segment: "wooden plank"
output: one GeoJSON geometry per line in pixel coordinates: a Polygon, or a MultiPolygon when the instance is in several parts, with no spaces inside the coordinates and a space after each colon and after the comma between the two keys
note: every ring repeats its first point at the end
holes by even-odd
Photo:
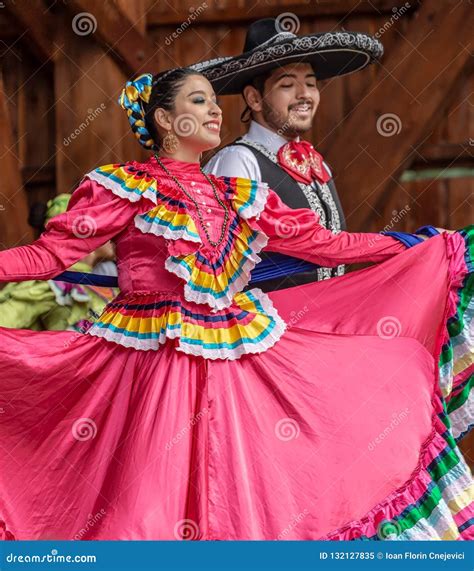
{"type": "MultiPolygon", "coordinates": [[[[65,44],[67,48],[58,54],[55,69],[55,104],[54,108],[56,129],[56,176],[58,192],[72,192],[85,173],[100,165],[127,160],[144,160],[148,155],[140,146],[131,132],[126,114],[116,102],[126,80],[123,72],[97,42],[90,41],[84,42],[82,37],[72,34],[65,44]]],[[[64,20],[59,20],[59,36],[61,40],[69,34],[70,14],[64,13],[57,15],[64,20]]]]}
{"type": "Polygon", "coordinates": [[[114,0],[119,11],[126,15],[130,22],[139,33],[143,36],[145,35],[146,31],[147,18],[146,18],[149,7],[150,0],[135,0],[131,3],[130,0],[114,0]]]}
{"type": "Polygon", "coordinates": [[[28,214],[27,200],[22,185],[19,160],[15,152],[15,141],[12,131],[7,99],[4,86],[2,73],[0,76],[0,167],[2,174],[2,181],[0,187],[0,248],[4,249],[28,243],[33,239],[33,233],[27,222],[28,214]]]}
{"type": "Polygon", "coordinates": [[[2,9],[0,12],[0,38],[4,41],[17,40],[24,31],[21,26],[19,26],[15,19],[10,16],[2,9]]]}
{"type": "Polygon", "coordinates": [[[432,133],[417,151],[417,162],[431,163],[431,166],[445,166],[456,160],[457,165],[468,165],[474,158],[474,142],[472,128],[474,121],[474,64],[471,69],[467,69],[462,81],[455,93],[455,99],[449,107],[441,120],[435,126],[432,133]]]}
{"type": "Polygon", "coordinates": [[[56,151],[55,146],[54,82],[53,69],[49,66],[39,65],[35,59],[23,50],[21,54],[22,59],[18,71],[20,86],[17,91],[18,141],[18,152],[21,168],[23,185],[30,205],[35,201],[41,201],[45,202],[55,194],[55,187],[54,168],[56,151]]]}
{"type": "Polygon", "coordinates": [[[468,142],[458,144],[450,143],[426,144],[416,151],[415,166],[434,167],[438,167],[450,165],[455,161],[457,166],[466,166],[473,164],[474,154],[474,146],[468,142]]]}
{"type": "Polygon", "coordinates": [[[458,179],[450,179],[448,182],[447,209],[448,213],[448,228],[457,229],[464,227],[473,222],[474,218],[474,178],[460,178],[458,179]]]}
{"type": "Polygon", "coordinates": [[[30,45],[32,53],[39,55],[41,60],[54,60],[56,52],[56,47],[54,43],[54,32],[55,26],[54,19],[45,8],[44,4],[39,0],[29,0],[27,7],[24,3],[12,1],[6,1],[2,3],[7,14],[11,16],[14,20],[24,31],[24,38],[30,45]]]}
{"type": "Polygon", "coordinates": [[[167,26],[180,26],[189,20],[198,21],[200,25],[207,24],[234,24],[247,23],[261,18],[276,17],[285,12],[289,12],[299,17],[339,17],[342,22],[349,13],[372,15],[391,12],[398,6],[403,6],[406,2],[383,0],[333,0],[314,2],[293,2],[274,4],[252,0],[244,4],[235,2],[226,5],[222,2],[213,2],[209,0],[205,3],[193,2],[194,10],[182,7],[171,9],[171,3],[155,3],[148,14],[147,20],[148,28],[167,26]],[[209,7],[199,11],[199,15],[195,19],[192,15],[197,9],[205,4],[209,7]]]}
{"type": "Polygon", "coordinates": [[[73,18],[72,27],[73,31],[78,29],[77,38],[86,30],[90,30],[87,37],[91,35],[99,41],[107,54],[114,58],[121,68],[129,75],[135,75],[141,72],[146,72],[152,69],[159,69],[159,59],[158,52],[163,48],[155,45],[146,37],[140,31],[119,8],[112,0],[106,0],[99,2],[95,0],[69,0],[66,5],[69,10],[77,19],[73,18]]]}
{"type": "Polygon", "coordinates": [[[380,80],[358,103],[331,139],[328,152],[336,174],[336,181],[346,213],[350,230],[368,230],[378,228],[382,222],[381,213],[389,192],[396,188],[398,177],[416,156],[417,149],[443,115],[444,110],[451,103],[456,86],[471,58],[470,44],[472,40],[474,15],[472,7],[466,3],[459,3],[449,11],[435,0],[426,0],[408,26],[406,35],[400,37],[397,45],[383,60],[380,80]],[[382,136],[390,132],[390,126],[395,127],[392,136],[382,136]]]}

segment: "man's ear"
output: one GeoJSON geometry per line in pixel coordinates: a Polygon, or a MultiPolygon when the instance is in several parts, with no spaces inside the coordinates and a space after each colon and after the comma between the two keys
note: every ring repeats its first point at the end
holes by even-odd
{"type": "Polygon", "coordinates": [[[157,108],[154,113],[154,119],[158,127],[167,132],[171,130],[173,125],[172,117],[170,112],[162,108],[157,108]]]}
{"type": "Polygon", "coordinates": [[[262,112],[262,97],[259,91],[255,87],[251,85],[246,85],[242,93],[245,100],[248,106],[252,111],[257,112],[262,112]]]}

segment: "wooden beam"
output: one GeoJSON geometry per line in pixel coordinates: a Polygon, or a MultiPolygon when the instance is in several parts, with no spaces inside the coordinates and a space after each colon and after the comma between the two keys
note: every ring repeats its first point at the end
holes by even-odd
{"type": "Polygon", "coordinates": [[[425,145],[418,149],[414,158],[414,162],[419,166],[429,167],[434,167],[448,165],[452,165],[454,161],[458,167],[462,163],[474,165],[474,145],[467,142],[463,144],[451,143],[444,143],[425,145]]]}
{"type": "Polygon", "coordinates": [[[15,145],[9,113],[7,97],[4,89],[3,78],[0,73],[0,167],[2,174],[2,181],[0,185],[0,249],[7,248],[28,243],[33,239],[33,230],[27,223],[28,211],[27,199],[22,184],[19,162],[14,150],[15,145]]]}
{"type": "Polygon", "coordinates": [[[267,2],[260,2],[256,0],[252,0],[245,5],[236,2],[232,5],[224,5],[220,7],[217,3],[210,6],[197,14],[198,1],[193,11],[180,8],[171,9],[172,5],[168,2],[161,4],[157,2],[152,6],[147,16],[147,28],[153,28],[165,26],[180,26],[191,18],[200,25],[207,24],[217,24],[234,25],[238,23],[249,22],[262,18],[277,17],[284,12],[293,14],[300,18],[307,17],[339,17],[344,18],[350,15],[380,15],[391,12],[398,6],[402,6],[407,2],[401,1],[385,0],[311,0],[305,3],[296,2],[270,6],[267,2]],[[193,19],[193,12],[197,13],[193,19]]]}
{"type": "MultiPolygon", "coordinates": [[[[127,75],[135,75],[143,71],[148,71],[152,69],[159,69],[158,53],[160,48],[147,38],[143,36],[141,32],[119,8],[112,0],[106,0],[99,2],[95,0],[68,0],[67,6],[72,14],[77,15],[83,13],[88,14],[89,23],[83,18],[83,25],[91,25],[92,33],[102,46],[106,52],[112,56],[127,75]]],[[[75,25],[80,25],[78,20],[75,25]]]]}
{"type": "Polygon", "coordinates": [[[54,19],[48,12],[40,0],[29,0],[28,4],[23,3],[12,0],[6,0],[2,4],[7,13],[25,32],[24,36],[26,41],[30,44],[31,50],[34,54],[39,54],[41,60],[54,60],[56,51],[54,43],[54,19]]]}
{"type": "Polygon", "coordinates": [[[417,150],[428,137],[456,93],[457,83],[472,59],[472,47],[474,12],[471,4],[464,2],[455,3],[449,10],[441,3],[434,0],[425,0],[407,27],[406,34],[399,33],[398,42],[381,62],[382,68],[374,86],[362,98],[328,141],[327,157],[331,162],[350,228],[354,230],[374,230],[384,225],[380,215],[390,192],[397,188],[399,175],[416,157],[417,150]]]}

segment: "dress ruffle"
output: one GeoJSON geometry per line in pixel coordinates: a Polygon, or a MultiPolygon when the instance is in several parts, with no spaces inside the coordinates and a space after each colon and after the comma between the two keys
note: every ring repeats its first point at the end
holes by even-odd
{"type": "Polygon", "coordinates": [[[264,208],[268,197],[268,184],[241,178],[223,177],[217,180],[234,210],[234,214],[231,218],[227,235],[220,248],[212,250],[201,248],[187,254],[171,255],[166,261],[166,269],[185,280],[184,291],[186,300],[208,305],[216,311],[230,306],[235,295],[243,290],[249,283],[252,270],[262,260],[257,254],[267,245],[268,239],[263,232],[252,229],[246,220],[258,217],[264,208]]]}
{"type": "Polygon", "coordinates": [[[170,299],[169,292],[153,293],[138,293],[118,297],[108,305],[102,314],[87,333],[139,350],[157,350],[168,339],[178,339],[177,349],[185,353],[210,359],[238,359],[241,355],[263,352],[275,344],[284,332],[286,325],[278,315],[270,299],[260,290],[254,289],[247,292],[236,295],[233,304],[229,307],[210,315],[194,304],[178,298],[170,299]]]}
{"type": "Polygon", "coordinates": [[[474,515],[473,511],[472,496],[474,492],[471,472],[445,423],[445,415],[441,398],[435,397],[435,412],[432,431],[422,448],[418,465],[409,481],[391,494],[359,520],[350,522],[320,539],[326,540],[473,540],[474,536],[470,521],[474,515]]]}
{"type": "Polygon", "coordinates": [[[184,291],[186,300],[209,305],[213,309],[218,310],[231,306],[234,295],[243,290],[249,283],[251,271],[261,259],[257,254],[267,245],[268,239],[263,232],[252,229],[245,221],[251,218],[257,218],[265,206],[269,194],[268,184],[241,178],[224,177],[216,180],[221,190],[232,206],[234,212],[230,219],[227,234],[220,247],[212,249],[203,244],[195,223],[183,198],[176,194],[176,190],[168,187],[161,193],[159,180],[130,163],[101,166],[86,176],[118,195],[132,201],[138,201],[142,196],[151,200],[157,206],[151,210],[135,217],[135,226],[143,232],[154,234],[176,242],[168,245],[170,255],[166,261],[166,269],[184,280],[184,291]]]}
{"type": "Polygon", "coordinates": [[[254,180],[236,177],[222,177],[222,181],[226,188],[226,195],[232,201],[234,209],[238,213],[240,217],[247,220],[254,217],[258,219],[259,215],[263,210],[267,201],[269,192],[268,184],[264,182],[259,182],[254,180]]]}
{"type": "Polygon", "coordinates": [[[459,449],[457,443],[474,425],[474,398],[472,388],[474,377],[473,357],[474,343],[473,335],[474,293],[474,225],[457,232],[463,240],[447,240],[452,262],[459,259],[462,267],[452,266],[451,283],[446,311],[447,327],[440,335],[439,383],[433,399],[433,418],[432,431],[422,448],[418,465],[409,481],[374,508],[360,520],[351,522],[320,539],[340,540],[474,540],[472,522],[474,515],[472,474],[459,449]],[[455,255],[458,247],[464,248],[464,256],[455,255]]]}
{"type": "Polygon", "coordinates": [[[90,178],[115,194],[132,202],[139,201],[142,197],[150,200],[157,206],[144,214],[138,214],[135,218],[135,226],[145,233],[151,233],[172,240],[184,239],[194,242],[201,242],[195,223],[187,211],[187,207],[179,198],[174,196],[175,192],[168,188],[166,195],[159,190],[158,180],[145,171],[138,168],[131,163],[104,165],[87,174],[86,177],[90,178]]]}
{"type": "Polygon", "coordinates": [[[200,249],[195,252],[178,256],[172,255],[165,262],[166,269],[184,280],[184,293],[186,300],[201,304],[206,304],[214,310],[220,310],[230,306],[235,295],[240,292],[248,285],[251,272],[255,266],[261,259],[257,254],[266,246],[268,239],[264,234],[253,230],[246,223],[235,216],[230,224],[228,235],[222,249],[211,251],[204,251],[200,249]]]}
{"type": "Polygon", "coordinates": [[[252,270],[261,259],[257,254],[267,245],[268,239],[264,233],[252,228],[246,220],[258,217],[265,206],[269,191],[267,184],[240,178],[227,178],[215,179],[220,190],[231,206],[228,228],[222,244],[214,248],[203,242],[187,205],[175,189],[155,178],[132,163],[105,165],[86,175],[119,196],[134,202],[143,197],[150,199],[156,207],[135,217],[135,225],[140,231],[166,238],[169,255],[165,262],[165,268],[183,280],[184,300],[169,292],[161,296],[148,292],[138,301],[129,297],[110,303],[88,333],[100,336],[128,347],[144,350],[155,350],[169,338],[179,338],[179,349],[187,353],[213,359],[235,359],[244,354],[262,352],[272,346],[282,335],[286,326],[268,297],[260,290],[241,293],[248,284],[252,270]],[[212,310],[196,307],[192,304],[203,304],[212,310]]]}
{"type": "MultiPolygon", "coordinates": [[[[441,390],[447,406],[447,425],[458,442],[474,425],[474,272],[474,226],[470,226],[458,232],[463,240],[458,242],[448,242],[453,250],[457,246],[464,248],[465,252],[462,261],[464,267],[455,272],[456,277],[453,281],[449,297],[448,318],[439,365],[441,390]]],[[[452,251],[452,258],[456,253],[452,251]]]]}

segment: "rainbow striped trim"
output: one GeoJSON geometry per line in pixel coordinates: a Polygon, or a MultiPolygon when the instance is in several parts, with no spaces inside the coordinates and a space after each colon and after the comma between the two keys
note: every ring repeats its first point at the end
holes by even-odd
{"type": "Polygon", "coordinates": [[[245,221],[240,220],[236,214],[231,221],[229,231],[220,251],[212,258],[203,255],[201,251],[179,256],[169,256],[165,263],[166,269],[185,280],[184,293],[186,300],[208,305],[212,308],[219,310],[231,305],[235,294],[241,291],[249,283],[251,271],[261,259],[258,254],[267,243],[268,239],[263,233],[252,230],[245,221]]]}
{"type": "Polygon", "coordinates": [[[226,240],[212,259],[205,255],[200,251],[178,256],[171,255],[166,261],[165,268],[185,280],[184,291],[186,300],[198,303],[204,303],[217,310],[229,307],[235,294],[243,290],[249,283],[251,272],[261,259],[257,254],[268,244],[268,238],[264,233],[252,230],[245,220],[254,217],[258,217],[264,208],[269,193],[267,184],[252,180],[234,177],[223,177],[218,179],[225,189],[225,196],[230,202],[235,213],[230,222],[226,240]]]}
{"type": "Polygon", "coordinates": [[[169,239],[183,239],[195,242],[201,242],[196,225],[187,210],[186,204],[177,198],[160,192],[157,179],[149,174],[145,170],[141,170],[129,163],[124,164],[111,164],[99,167],[85,176],[100,184],[115,194],[132,202],[136,202],[142,198],[147,198],[158,206],[144,214],[140,214],[135,217],[135,226],[145,233],[151,233],[169,239]]]}
{"type": "MultiPolygon", "coordinates": [[[[223,177],[216,180],[232,206],[234,213],[229,222],[228,231],[220,247],[209,254],[209,248],[203,255],[203,249],[197,248],[191,253],[169,256],[166,261],[166,269],[184,280],[185,300],[197,303],[206,304],[216,311],[231,306],[234,295],[243,290],[249,283],[251,271],[261,259],[258,254],[269,240],[263,233],[251,229],[245,220],[254,217],[258,217],[265,206],[269,194],[268,184],[242,178],[223,177]]],[[[185,198],[181,198],[173,191],[166,189],[167,195],[160,191],[159,181],[144,170],[128,163],[105,165],[85,175],[121,197],[136,201],[142,196],[151,199],[156,207],[143,214],[138,214],[135,218],[135,226],[145,233],[150,233],[172,240],[183,239],[187,241],[202,244],[198,229],[190,214],[185,198]]]]}
{"type": "Polygon", "coordinates": [[[440,380],[441,389],[447,405],[447,425],[454,437],[458,442],[474,425],[474,283],[474,226],[470,226],[458,232],[464,240],[465,250],[464,260],[466,273],[462,281],[452,294],[453,310],[447,324],[447,334],[439,360],[440,380]]]}
{"type": "Polygon", "coordinates": [[[216,313],[208,314],[199,312],[199,308],[194,307],[181,299],[169,299],[166,293],[156,294],[132,294],[109,303],[99,318],[87,332],[124,346],[140,350],[156,350],[168,339],[177,339],[177,349],[185,353],[210,359],[236,359],[245,354],[259,353],[265,351],[276,343],[284,333],[286,325],[279,316],[268,296],[257,288],[247,292],[236,295],[232,306],[216,313]]]}
{"type": "Polygon", "coordinates": [[[240,217],[247,220],[254,217],[258,218],[260,214],[263,210],[267,201],[269,192],[268,183],[260,182],[254,180],[236,177],[220,177],[226,187],[226,197],[232,201],[234,209],[240,217]]]}

